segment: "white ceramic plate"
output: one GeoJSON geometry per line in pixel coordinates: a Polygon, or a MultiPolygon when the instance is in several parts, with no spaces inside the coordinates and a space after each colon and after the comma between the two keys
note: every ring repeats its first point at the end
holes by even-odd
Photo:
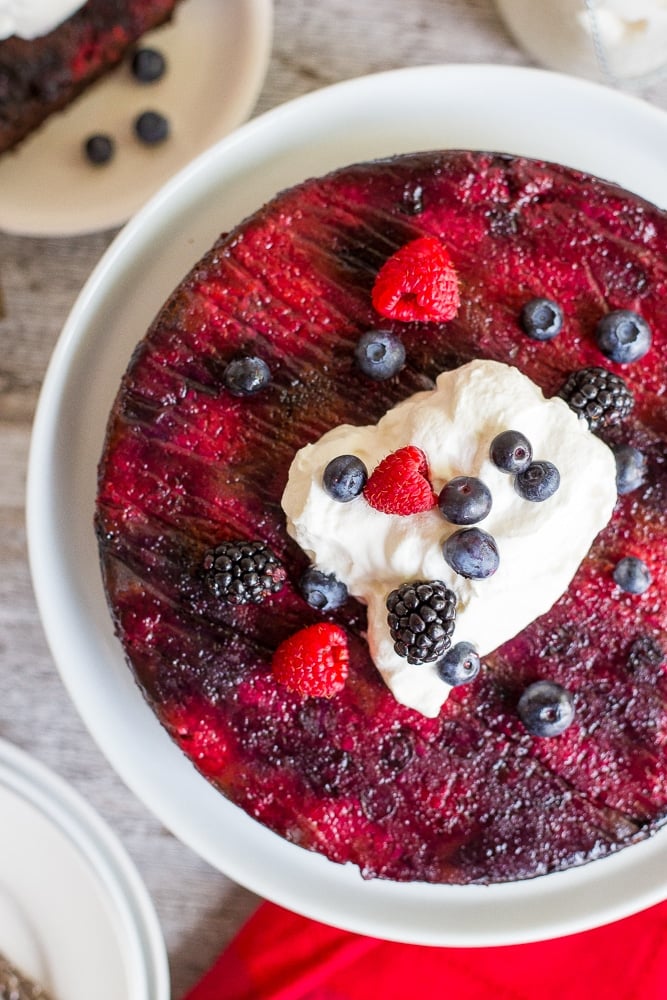
{"type": "Polygon", "coordinates": [[[537,70],[483,66],[411,68],[347,82],[303,97],[245,125],[177,176],[120,234],[83,290],[63,332],[47,374],[35,423],[29,472],[28,526],[36,592],[47,635],[65,684],[94,737],[124,780],[176,835],[215,866],[260,895],[328,923],[390,939],[441,945],[487,945],[533,940],[577,931],[636,911],[667,895],[667,832],[594,865],[531,881],[490,887],[447,887],[362,880],[356,868],[339,866],[285,842],[255,822],[213,790],[170,741],[140,696],[114,637],[101,586],[92,521],[98,461],[108,412],[132,349],[168,293],[223,229],[228,229],[282,187],[348,162],[396,152],[439,147],[485,148],[546,157],[610,177],[664,205],[667,201],[664,153],[667,146],[667,116],[645,104],[596,85],[537,70]]]}
{"type": "Polygon", "coordinates": [[[165,182],[193,158],[236,127],[250,114],[261,88],[269,58],[272,34],[272,0],[184,0],[170,23],[144,36],[141,45],[154,45],[167,57],[167,72],[159,82],[141,85],[133,77],[127,63],[100,81],[63,113],[56,114],[14,151],[0,157],[0,229],[20,235],[43,236],[74,235],[118,226],[132,216],[165,182]],[[138,142],[131,127],[136,115],[148,109],[160,111],[169,118],[171,133],[167,142],[150,148],[138,142]],[[82,154],[82,142],[96,132],[109,133],[117,142],[114,160],[99,168],[89,164],[82,154]]]}
{"type": "Polygon", "coordinates": [[[0,951],[18,968],[58,997],[74,1000],[169,1000],[169,975],[164,944],[152,903],[133,865],[118,841],[96,813],[63,781],[14,746],[0,740],[0,951]]]}

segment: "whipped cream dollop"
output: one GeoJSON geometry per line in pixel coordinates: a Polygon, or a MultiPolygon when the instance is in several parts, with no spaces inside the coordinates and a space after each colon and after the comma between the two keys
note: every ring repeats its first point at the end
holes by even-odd
{"type": "Polygon", "coordinates": [[[0,39],[16,35],[25,39],[32,39],[46,34],[63,22],[84,5],[85,0],[0,0],[0,39]]]}
{"type": "Polygon", "coordinates": [[[499,9],[510,30],[522,47],[537,60],[550,68],[606,80],[611,75],[624,79],[643,76],[667,66],[667,0],[599,0],[589,6],[582,0],[496,0],[499,9]]]}
{"type": "Polygon", "coordinates": [[[413,580],[441,580],[457,595],[457,617],[452,643],[471,642],[484,657],[549,609],[566,589],[597,534],[608,522],[616,501],[616,467],[612,452],[560,398],[545,399],[538,386],[512,366],[479,359],[438,377],[435,389],[417,393],[388,411],[375,426],[340,425],[296,452],[282,499],[288,530],[316,567],[344,582],[352,595],[368,605],[368,641],[372,659],[397,700],[427,716],[436,716],[452,688],[439,678],[434,664],[411,665],[395,652],[387,621],[386,597],[394,588],[413,580]],[[362,495],[344,504],[331,498],[321,485],[324,468],[337,455],[352,454],[363,460],[370,474],[385,456],[409,444],[421,448],[426,455],[435,492],[455,476],[475,476],[489,487],[493,500],[489,515],[477,525],[495,538],[501,559],[496,573],[485,580],[460,577],[444,560],[442,542],[461,527],[448,522],[437,508],[408,516],[383,513],[373,508],[362,495]],[[533,445],[533,459],[553,462],[561,473],[558,492],[543,502],[528,502],[515,491],[513,477],[497,469],[488,455],[493,437],[506,430],[521,431],[533,445]]]}

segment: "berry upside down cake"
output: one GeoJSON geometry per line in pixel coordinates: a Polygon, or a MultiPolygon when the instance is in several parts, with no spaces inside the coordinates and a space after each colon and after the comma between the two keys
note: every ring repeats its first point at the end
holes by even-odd
{"type": "Polygon", "coordinates": [[[600,179],[552,164],[487,153],[433,151],[351,166],[282,193],[218,242],[177,288],[134,353],[111,413],[99,474],[96,522],[105,588],[118,635],[144,695],[169,733],[207,780],[251,816],[294,844],[358,866],[363,876],[442,883],[490,883],[529,878],[598,859],[655,833],[667,819],[667,214],[600,179]]]}
{"type": "MultiPolygon", "coordinates": [[[[39,4],[31,3],[26,11],[12,12],[25,38],[18,33],[5,38],[0,35],[0,153],[12,148],[46,120],[52,114],[68,105],[96,80],[118,65],[142,35],[170,19],[179,0],[89,0],[81,4],[73,0],[60,0],[59,4],[46,8],[46,13],[40,15],[39,4]],[[66,19],[33,38],[32,23],[38,27],[49,12],[62,8],[66,19]]],[[[4,10],[0,10],[0,30],[3,26],[4,10]]]]}

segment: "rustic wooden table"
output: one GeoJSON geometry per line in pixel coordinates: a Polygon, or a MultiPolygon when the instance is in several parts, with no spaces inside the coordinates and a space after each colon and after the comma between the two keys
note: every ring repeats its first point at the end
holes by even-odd
{"type": "MultiPolygon", "coordinates": [[[[216,871],[173,838],[121,782],[97,748],[68,699],[46,645],[34,601],[28,569],[24,517],[24,487],[31,423],[46,366],[65,318],[87,276],[116,233],[104,232],[74,238],[40,239],[0,234],[0,286],[2,294],[0,384],[0,557],[4,568],[0,581],[0,735],[46,763],[79,790],[117,832],[137,866],[154,900],[167,943],[175,999],[190,987],[258,904],[258,898],[216,871]]],[[[372,0],[362,4],[355,0],[276,0],[274,45],[268,73],[255,114],[306,92],[357,75],[408,65],[455,62],[529,63],[502,27],[492,0],[372,0]]],[[[641,95],[667,110],[667,79],[641,95]]]]}

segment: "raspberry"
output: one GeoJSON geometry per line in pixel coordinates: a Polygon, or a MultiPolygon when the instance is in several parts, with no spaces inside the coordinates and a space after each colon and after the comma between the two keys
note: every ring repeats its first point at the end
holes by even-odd
{"type": "Polygon", "coordinates": [[[457,274],[447,250],[437,237],[424,236],[407,243],[388,259],[378,272],[372,292],[372,303],[377,312],[386,317],[402,321],[445,322],[455,317],[460,305],[457,274]]]}
{"type": "Polygon", "coordinates": [[[408,515],[429,510],[437,504],[437,498],[428,479],[429,473],[428,464],[424,452],[416,446],[406,446],[387,456],[376,468],[370,477],[363,491],[367,502],[376,510],[389,514],[408,515]]]}
{"type": "Polygon", "coordinates": [[[300,630],[282,642],[275,651],[272,663],[274,678],[291,691],[307,697],[321,697],[330,698],[344,688],[349,668],[349,654],[346,632],[339,626],[328,623],[318,623],[300,630]]]}

